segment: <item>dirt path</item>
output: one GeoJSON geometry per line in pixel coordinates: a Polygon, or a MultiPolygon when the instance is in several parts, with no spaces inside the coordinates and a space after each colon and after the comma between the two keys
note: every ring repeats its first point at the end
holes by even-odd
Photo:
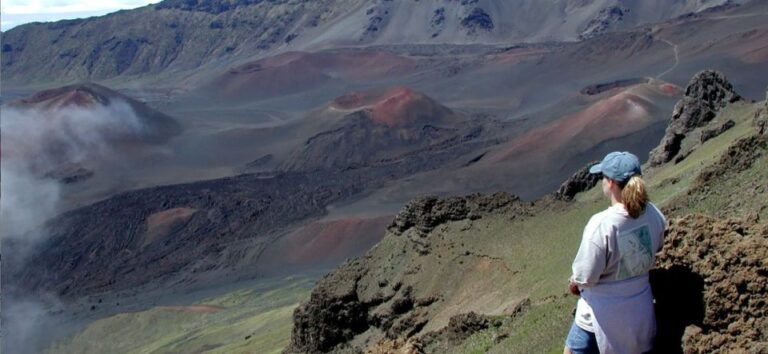
{"type": "Polygon", "coordinates": [[[706,17],[708,19],[714,19],[718,20],[723,19],[744,18],[747,17],[764,16],[768,16],[768,13],[756,13],[754,14],[750,14],[730,15],[725,15],[706,17]]]}
{"type": "Polygon", "coordinates": [[[675,61],[673,65],[669,68],[655,77],[658,79],[660,79],[664,76],[672,71],[678,66],[679,62],[679,56],[678,45],[671,42],[665,39],[658,38],[662,41],[669,45],[673,49],[675,61]]]}
{"type": "MultiPolygon", "coordinates": [[[[656,37],[660,40],[667,44],[673,49],[675,60],[674,64],[671,67],[657,75],[656,78],[659,79],[673,71],[680,63],[678,45],[668,40],[656,37]]],[[[768,16],[768,13],[756,13],[754,14],[726,15],[706,17],[708,19],[713,19],[717,20],[730,19],[750,17],[761,16],[768,16]]]]}

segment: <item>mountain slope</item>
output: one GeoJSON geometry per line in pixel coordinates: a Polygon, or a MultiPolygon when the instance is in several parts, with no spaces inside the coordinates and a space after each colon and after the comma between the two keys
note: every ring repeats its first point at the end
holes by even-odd
{"type": "Polygon", "coordinates": [[[671,2],[658,0],[622,2],[615,0],[576,1],[562,0],[551,3],[529,0],[503,1],[479,0],[455,2],[429,1],[412,2],[328,0],[318,1],[289,0],[271,1],[183,1],[167,0],[156,4],[93,18],[23,25],[3,33],[2,66],[5,82],[19,85],[54,81],[62,83],[87,79],[103,79],[150,74],[171,74],[206,66],[216,68],[241,60],[289,50],[313,49],[344,46],[426,43],[439,44],[498,43],[575,40],[580,36],[590,36],[672,18],[726,3],[720,0],[671,2]]]}
{"type": "MultiPolygon", "coordinates": [[[[562,349],[575,299],[565,294],[565,284],[581,230],[588,217],[606,206],[598,187],[576,197],[576,202],[561,202],[548,197],[533,203],[522,203],[504,194],[447,198],[422,198],[409,203],[393,221],[384,239],[364,256],[343,265],[320,281],[309,299],[294,312],[294,330],[288,352],[310,353],[367,351],[374,353],[454,353],[478,351],[496,353],[554,352],[562,349]]],[[[768,244],[764,199],[756,204],[734,204],[739,200],[752,200],[753,192],[765,193],[760,181],[766,170],[765,103],[734,102],[723,109],[711,123],[686,136],[696,146],[684,160],[645,170],[652,198],[669,215],[671,225],[652,280],[658,303],[660,336],[667,351],[678,352],[681,344],[688,350],[709,352],[723,345],[733,350],[759,349],[768,339],[765,329],[766,295],[758,289],[764,286],[765,254],[768,244]],[[715,212],[723,197],[729,198],[730,220],[687,214],[696,211],[715,212]],[[729,120],[735,124],[701,143],[700,132],[717,127],[729,120]],[[681,300],[679,287],[668,287],[683,281],[702,284],[699,292],[686,290],[687,297],[681,300]],[[723,274],[738,272],[739,278],[720,285],[723,274]],[[687,301],[692,312],[677,312],[679,301],[687,301]],[[735,179],[754,187],[742,188],[729,182],[735,179]],[[757,216],[743,218],[754,207],[757,216]],[[726,263],[713,259],[722,256],[726,263]]],[[[707,80],[703,74],[692,80],[689,88],[707,80]]],[[[704,94],[692,98],[707,100],[711,97],[704,94]]]]}

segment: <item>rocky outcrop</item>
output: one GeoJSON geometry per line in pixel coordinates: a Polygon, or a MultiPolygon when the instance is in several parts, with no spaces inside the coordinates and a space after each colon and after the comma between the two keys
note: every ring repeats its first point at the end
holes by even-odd
{"type": "Polygon", "coordinates": [[[764,352],[768,347],[768,298],[764,290],[768,287],[768,262],[768,226],[755,218],[717,219],[701,215],[690,215],[671,220],[665,239],[665,244],[658,256],[658,269],[651,274],[657,305],[661,352],[680,352],[680,342],[682,337],[683,353],[715,352],[764,352]]]}
{"type": "MultiPolygon", "coordinates": [[[[426,271],[421,267],[430,267],[420,262],[430,262],[428,257],[441,257],[427,254],[431,243],[440,242],[445,236],[434,230],[437,226],[452,221],[471,220],[490,215],[524,213],[531,203],[522,203],[517,197],[504,193],[491,195],[474,195],[441,199],[434,197],[419,198],[411,202],[403,209],[389,228],[390,234],[377,246],[364,256],[344,264],[319,281],[308,301],[300,305],[294,312],[294,329],[286,353],[355,352],[367,347],[372,352],[420,352],[417,339],[430,321],[442,310],[444,292],[434,292],[434,288],[425,288],[411,278],[415,274],[426,271]]],[[[441,340],[461,341],[473,333],[489,326],[488,318],[475,314],[465,314],[450,318],[447,329],[439,332],[441,340]]],[[[461,261],[456,267],[469,267],[476,255],[466,250],[454,250],[461,261]]]]}
{"type": "Polygon", "coordinates": [[[734,90],[723,74],[716,71],[707,70],[696,74],[689,83],[686,89],[685,95],[675,106],[673,115],[659,146],[651,152],[649,161],[651,166],[657,166],[671,161],[681,152],[682,142],[688,134],[695,129],[705,126],[712,120],[721,109],[731,103],[741,100],[741,98],[734,90]]]}
{"type": "Polygon", "coordinates": [[[594,161],[589,163],[579,170],[562,184],[554,194],[555,198],[561,200],[572,200],[576,194],[586,191],[594,187],[601,180],[601,175],[589,173],[589,168],[600,161],[594,161]]]}
{"type": "Polygon", "coordinates": [[[763,135],[768,135],[768,90],[766,93],[766,99],[764,102],[764,106],[756,112],[754,118],[753,122],[753,126],[757,129],[758,134],[763,135]]]}
{"type": "Polygon", "coordinates": [[[370,258],[366,256],[352,261],[343,265],[320,280],[311,295],[309,300],[295,309],[293,317],[294,326],[290,342],[284,353],[320,353],[332,351],[339,351],[348,346],[347,342],[359,334],[373,328],[384,333],[387,339],[408,338],[422,329],[429,319],[426,309],[435,302],[437,298],[415,298],[411,286],[403,286],[401,282],[390,283],[383,279],[376,281],[372,292],[369,283],[373,275],[368,274],[370,258]]]}
{"type": "Polygon", "coordinates": [[[735,122],[733,120],[729,120],[714,128],[710,129],[706,129],[702,131],[700,138],[700,142],[703,143],[713,138],[718,136],[728,130],[735,126],[735,122]]]}
{"type": "Polygon", "coordinates": [[[474,312],[468,312],[470,313],[456,315],[450,318],[449,323],[445,330],[449,341],[456,344],[460,343],[476,332],[486,329],[491,325],[491,321],[488,318],[488,316],[480,315],[474,312]]]}
{"type": "Polygon", "coordinates": [[[465,219],[478,219],[481,212],[489,212],[521,203],[519,197],[501,192],[491,195],[475,194],[462,197],[453,197],[442,199],[432,196],[423,197],[411,200],[395,218],[387,229],[398,236],[413,227],[419,234],[426,234],[442,223],[465,219]]]}
{"type": "Polygon", "coordinates": [[[470,34],[475,33],[479,30],[489,31],[493,30],[494,26],[493,20],[489,14],[480,7],[476,7],[466,16],[461,20],[461,25],[467,29],[470,34]]]}
{"type": "Polygon", "coordinates": [[[728,174],[738,173],[748,169],[754,164],[756,160],[766,153],[766,148],[768,148],[768,143],[766,137],[758,135],[753,135],[739,140],[730,146],[717,162],[701,171],[694,181],[694,188],[706,186],[715,178],[728,174]]]}
{"type": "Polygon", "coordinates": [[[384,299],[379,299],[363,302],[359,298],[357,291],[358,282],[365,272],[362,260],[356,260],[343,266],[321,279],[307,302],[296,308],[293,315],[293,327],[291,341],[284,353],[319,353],[326,352],[338,345],[347,341],[369,328],[368,311],[370,307],[384,299]]]}
{"type": "Polygon", "coordinates": [[[623,21],[625,15],[631,12],[629,8],[618,6],[609,6],[609,7],[602,9],[585,27],[579,37],[582,39],[587,39],[595,37],[608,32],[611,28],[615,27],[617,23],[623,21]]]}

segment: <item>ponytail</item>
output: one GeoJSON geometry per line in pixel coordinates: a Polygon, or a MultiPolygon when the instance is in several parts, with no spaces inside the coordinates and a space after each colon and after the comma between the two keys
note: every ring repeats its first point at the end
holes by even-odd
{"type": "Polygon", "coordinates": [[[644,181],[640,175],[633,175],[621,189],[621,195],[622,201],[629,215],[634,219],[638,218],[645,208],[649,200],[644,181]]]}

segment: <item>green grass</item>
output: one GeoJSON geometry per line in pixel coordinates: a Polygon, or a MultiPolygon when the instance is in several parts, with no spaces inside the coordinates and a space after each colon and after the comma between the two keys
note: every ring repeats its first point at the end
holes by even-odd
{"type": "Polygon", "coordinates": [[[314,281],[300,278],[284,279],[274,290],[252,289],[242,289],[201,301],[197,304],[221,306],[226,308],[214,313],[204,313],[182,312],[158,308],[140,312],[119,314],[93,322],[73,337],[50,348],[47,353],[129,353],[134,354],[157,353],[279,353],[288,343],[292,326],[291,317],[294,308],[309,294],[314,281]]]}
{"type": "MultiPolygon", "coordinates": [[[[517,276],[497,285],[509,297],[528,297],[532,302],[531,308],[500,327],[493,327],[476,333],[459,346],[449,349],[448,353],[530,353],[535,352],[562,353],[563,342],[572,320],[572,314],[577,298],[572,296],[565,296],[567,279],[571,274],[570,266],[579,244],[583,228],[590,216],[608,206],[599,186],[578,196],[570,207],[561,211],[547,211],[521,221],[510,221],[504,217],[486,217],[476,222],[477,226],[458,237],[480,253],[502,258],[508,267],[522,271],[517,276]],[[509,336],[500,341],[493,341],[502,333],[509,336]]],[[[751,123],[754,105],[743,103],[727,107],[717,119],[723,121],[730,119],[737,123],[732,129],[698,147],[685,159],[678,164],[670,163],[651,171],[646,176],[652,201],[661,207],[678,197],[686,194],[694,179],[702,169],[716,162],[734,141],[754,133],[751,123]]],[[[760,217],[767,216],[765,202],[768,192],[763,181],[768,180],[768,157],[764,156],[746,171],[715,182],[712,188],[718,190],[718,194],[706,194],[684,209],[684,213],[698,212],[716,215],[737,203],[752,203],[751,208],[762,211],[760,217]]],[[[448,227],[448,232],[457,232],[456,228],[448,227]]]]}
{"type": "Polygon", "coordinates": [[[719,136],[712,139],[700,146],[678,164],[668,164],[650,173],[648,181],[651,199],[658,204],[662,205],[669,201],[675,196],[687,190],[695,176],[705,167],[715,163],[731,144],[737,140],[753,133],[754,129],[751,125],[751,120],[754,108],[752,104],[738,103],[725,108],[718,117],[717,121],[733,120],[737,124],[719,136]],[[677,183],[668,183],[674,179],[678,179],[677,183]]]}
{"type": "MultiPolygon", "coordinates": [[[[428,350],[443,353],[560,353],[568,330],[577,298],[566,294],[567,279],[571,273],[571,264],[580,242],[583,228],[591,216],[609,206],[598,187],[579,195],[567,208],[544,211],[529,217],[510,219],[511,215],[492,215],[473,221],[464,220],[441,225],[427,237],[432,251],[427,255],[414,255],[407,235],[385,237],[371,252],[370,270],[391,284],[399,281],[413,285],[417,295],[441,294],[446,298],[436,306],[443,306],[424,331],[436,330],[445,325],[450,314],[472,311],[494,314],[503,324],[474,334],[457,347],[435,342],[428,350]],[[531,300],[530,308],[514,317],[502,314],[502,306],[524,298],[531,300]],[[503,267],[507,270],[474,268],[480,263],[480,257],[493,260],[492,267],[503,267]]],[[[291,312],[309,293],[313,282],[305,279],[292,279],[271,290],[243,289],[205,300],[200,303],[227,307],[220,312],[208,314],[174,312],[157,309],[136,313],[120,314],[95,322],[69,340],[51,349],[50,353],[193,353],[279,353],[287,343],[291,329],[291,312]]],[[[736,126],[698,148],[678,164],[667,164],[645,174],[652,201],[661,207],[686,193],[699,171],[717,161],[733,142],[752,133],[751,120],[754,105],[735,104],[723,111],[717,120],[733,119],[736,126]]],[[[717,194],[695,195],[684,212],[700,212],[715,215],[736,203],[753,203],[747,206],[760,210],[762,217],[768,217],[764,201],[768,194],[768,190],[761,181],[768,180],[768,157],[764,156],[747,171],[713,182],[717,194]]],[[[360,291],[377,291],[380,286],[370,286],[360,291]]]]}

